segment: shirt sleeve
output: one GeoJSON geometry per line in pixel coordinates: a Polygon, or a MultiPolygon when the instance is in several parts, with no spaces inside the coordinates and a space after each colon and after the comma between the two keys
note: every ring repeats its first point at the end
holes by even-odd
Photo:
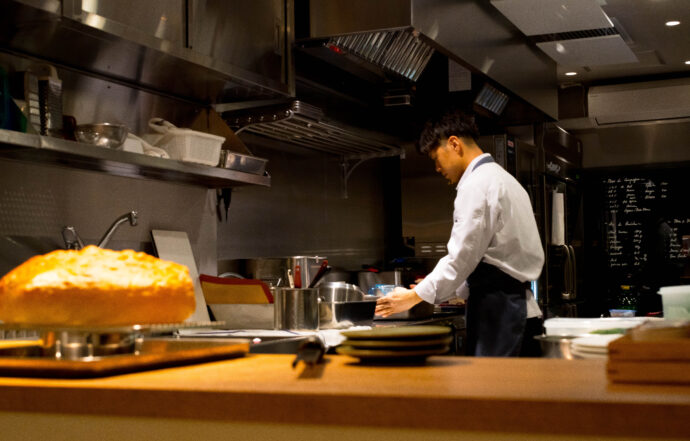
{"type": "Polygon", "coordinates": [[[454,205],[454,221],[450,239],[447,245],[448,254],[439,260],[433,271],[421,282],[416,286],[415,291],[423,300],[432,303],[441,303],[453,297],[462,284],[476,267],[481,260],[489,246],[500,221],[499,184],[482,188],[467,183],[457,194],[454,205]]]}

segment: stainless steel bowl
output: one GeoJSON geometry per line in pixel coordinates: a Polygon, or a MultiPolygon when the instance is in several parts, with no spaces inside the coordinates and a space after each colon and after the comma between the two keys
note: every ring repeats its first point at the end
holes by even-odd
{"type": "Polygon", "coordinates": [[[377,297],[366,295],[358,286],[342,282],[320,283],[317,287],[319,294],[319,328],[340,328],[363,322],[370,322],[373,320],[377,297]]]}
{"type": "Polygon", "coordinates": [[[538,336],[534,336],[534,339],[540,342],[543,358],[558,358],[572,360],[574,357],[571,352],[571,340],[578,336],[543,335],[538,336]]]}
{"type": "Polygon", "coordinates": [[[120,147],[126,140],[128,132],[128,128],[124,125],[104,123],[98,124],[90,124],[78,125],[75,130],[75,135],[78,141],[102,147],[115,149],[120,147]]]}
{"type": "MultiPolygon", "coordinates": [[[[328,282],[324,283],[321,283],[316,286],[319,291],[319,296],[322,302],[334,302],[357,301],[363,301],[367,295],[356,285],[343,282],[328,282]]],[[[375,295],[370,297],[375,299],[375,295]]]]}

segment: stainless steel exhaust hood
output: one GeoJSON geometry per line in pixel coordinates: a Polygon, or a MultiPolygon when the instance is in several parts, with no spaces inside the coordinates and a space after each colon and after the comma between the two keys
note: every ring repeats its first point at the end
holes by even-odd
{"type": "Polygon", "coordinates": [[[403,30],[385,31],[337,36],[331,37],[325,46],[337,53],[344,51],[348,51],[363,59],[412,81],[417,81],[433,54],[434,49],[411,31],[403,30]]]}
{"type": "Polygon", "coordinates": [[[295,47],[350,72],[365,70],[382,78],[394,73],[401,79],[417,81],[434,51],[440,52],[451,60],[489,79],[498,87],[523,100],[545,115],[544,120],[557,119],[558,108],[556,63],[539,50],[487,1],[478,0],[308,0],[308,38],[297,38],[295,47]],[[394,41],[402,42],[393,46],[394,41]]]}

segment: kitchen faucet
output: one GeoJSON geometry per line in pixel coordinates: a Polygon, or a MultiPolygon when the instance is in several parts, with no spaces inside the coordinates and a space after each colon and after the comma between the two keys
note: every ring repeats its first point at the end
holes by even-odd
{"type": "MultiPolygon", "coordinates": [[[[118,217],[109,228],[97,244],[97,246],[101,248],[105,247],[119,226],[123,223],[128,221],[131,226],[137,226],[138,214],[135,210],[130,212],[118,217]]],[[[73,249],[78,250],[84,247],[84,243],[73,226],[67,226],[62,229],[62,234],[66,249],[73,249]]]]}

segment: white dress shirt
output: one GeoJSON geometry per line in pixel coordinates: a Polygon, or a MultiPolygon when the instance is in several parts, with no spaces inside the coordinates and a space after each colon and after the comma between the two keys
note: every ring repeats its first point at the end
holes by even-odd
{"type": "MultiPolygon", "coordinates": [[[[499,165],[494,162],[486,163],[475,169],[476,164],[490,154],[486,153],[474,159],[462,176],[456,188],[457,194],[454,203],[453,226],[447,248],[449,253],[440,259],[433,271],[415,287],[416,294],[429,303],[441,303],[457,295],[462,297],[467,286],[465,282],[480,261],[493,265],[519,281],[523,282],[537,279],[541,273],[544,261],[544,254],[529,196],[519,182],[499,165]]],[[[529,299],[536,305],[530,291],[529,299]]]]}

